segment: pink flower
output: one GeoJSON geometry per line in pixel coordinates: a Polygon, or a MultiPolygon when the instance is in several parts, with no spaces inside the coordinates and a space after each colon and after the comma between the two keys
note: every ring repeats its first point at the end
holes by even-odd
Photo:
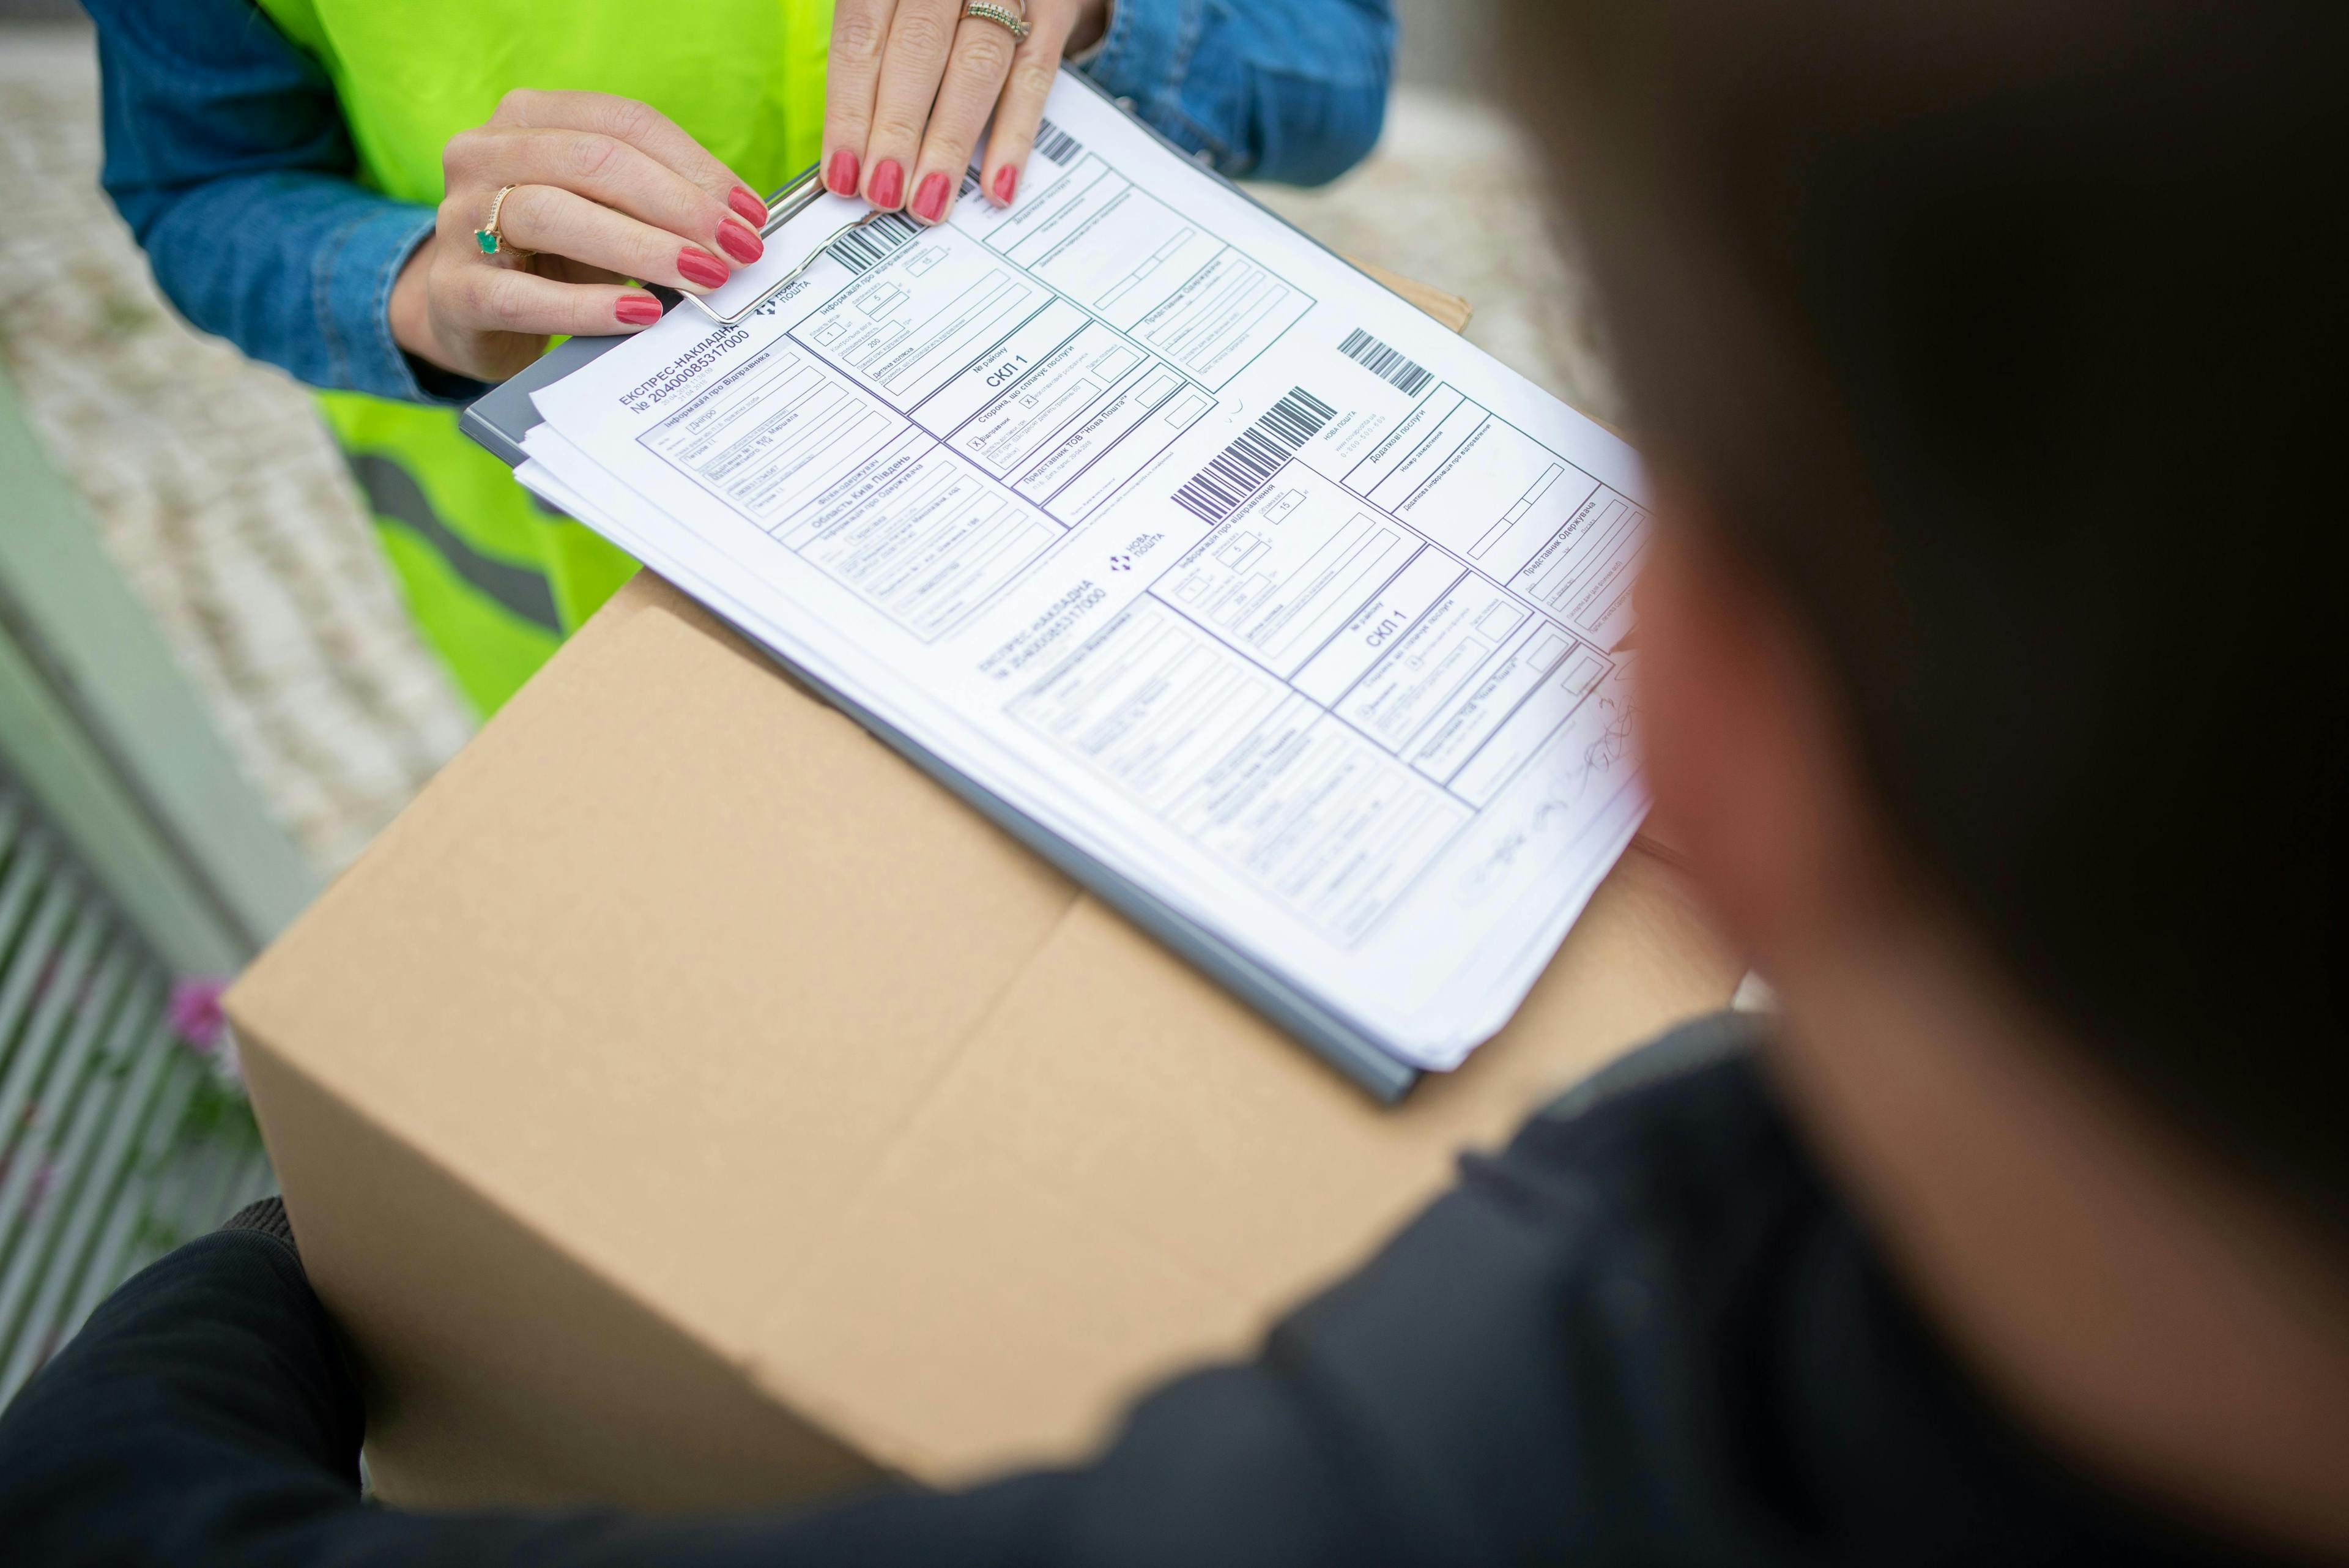
{"type": "Polygon", "coordinates": [[[220,1005],[226,981],[217,977],[181,977],[174,981],[166,1012],[174,1033],[187,1045],[208,1057],[219,1052],[226,1038],[225,1021],[220,1005]]]}

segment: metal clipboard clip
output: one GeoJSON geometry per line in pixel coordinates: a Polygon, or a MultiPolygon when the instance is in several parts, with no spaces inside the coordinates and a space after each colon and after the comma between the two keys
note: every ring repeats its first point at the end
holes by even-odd
{"type": "MultiPolygon", "coordinates": [[[[730,314],[721,314],[701,296],[679,291],[680,296],[715,323],[724,327],[737,327],[807,270],[824,251],[844,235],[892,214],[878,209],[842,226],[813,246],[802,261],[748,303],[730,314]]],[[[817,167],[812,165],[767,201],[768,216],[759,232],[763,242],[827,193],[817,167]]]]}

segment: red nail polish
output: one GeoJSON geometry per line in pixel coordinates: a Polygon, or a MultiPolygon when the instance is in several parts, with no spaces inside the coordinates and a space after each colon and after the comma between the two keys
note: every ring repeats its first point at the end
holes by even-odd
{"type": "Polygon", "coordinates": [[[895,160],[886,160],[874,169],[868,197],[874,205],[885,209],[894,209],[899,205],[903,195],[904,171],[895,160]]]}
{"type": "Polygon", "coordinates": [[[741,224],[730,221],[721,224],[717,236],[719,244],[738,263],[746,264],[757,261],[763,253],[763,244],[754,231],[741,224]]]}
{"type": "Polygon", "coordinates": [[[730,275],[725,266],[714,256],[698,247],[688,245],[680,250],[678,265],[678,273],[688,281],[706,288],[716,288],[726,283],[730,275]]]}
{"type": "Polygon", "coordinates": [[[1009,206],[1014,199],[1019,181],[1019,171],[1016,167],[1008,165],[999,171],[993,188],[995,198],[1001,204],[1009,206]]]}
{"type": "Polygon", "coordinates": [[[624,325],[645,326],[658,322],[662,314],[661,307],[656,299],[647,295],[626,294],[619,297],[615,306],[616,317],[624,325]]]}
{"type": "Polygon", "coordinates": [[[857,187],[860,172],[860,164],[857,155],[846,149],[835,152],[828,164],[825,181],[827,188],[834,194],[844,196],[854,195],[857,187]]]}
{"type": "Polygon", "coordinates": [[[926,222],[935,223],[942,218],[949,190],[948,177],[943,173],[934,172],[925,178],[921,183],[914,206],[916,215],[926,222]]]}
{"type": "Polygon", "coordinates": [[[752,192],[746,188],[737,185],[728,195],[728,205],[755,230],[764,225],[769,214],[765,204],[752,192]]]}

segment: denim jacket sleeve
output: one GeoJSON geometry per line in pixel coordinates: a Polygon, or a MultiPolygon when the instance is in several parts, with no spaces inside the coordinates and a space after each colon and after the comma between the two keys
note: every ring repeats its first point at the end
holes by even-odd
{"type": "MultiPolygon", "coordinates": [[[[481,388],[407,357],[390,336],[387,302],[400,268],[432,232],[433,212],[360,187],[349,135],[327,77],[248,0],[85,0],[98,29],[106,150],[101,182],[149,256],[159,287],[191,323],[313,385],[425,403],[464,400],[481,388]]],[[[1308,183],[1332,179],[1368,151],[1381,130],[1394,32],[1390,0],[1115,0],[1110,30],[1080,67],[1170,139],[1228,173],[1308,183]]]]}
{"type": "Polygon", "coordinates": [[[148,256],[159,287],[191,323],[313,385],[416,401],[443,401],[479,394],[480,385],[411,360],[394,342],[387,317],[390,287],[403,264],[432,231],[433,210],[394,201],[355,182],[356,157],[330,82],[316,63],[288,42],[249,0],[86,0],[98,30],[105,152],[100,180],[148,256]]]}
{"type": "Polygon", "coordinates": [[[1079,67],[1166,137],[1227,175],[1313,185],[1336,178],[1370,152],[1382,127],[1395,36],[1391,0],[1114,0],[1111,26],[1101,46],[1079,67]]]}

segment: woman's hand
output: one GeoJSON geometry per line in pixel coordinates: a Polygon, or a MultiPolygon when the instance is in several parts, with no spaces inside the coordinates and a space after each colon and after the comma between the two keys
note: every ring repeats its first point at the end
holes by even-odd
{"type": "Polygon", "coordinates": [[[483,380],[502,379],[537,358],[550,335],[607,335],[636,330],[659,319],[659,303],[628,278],[706,295],[761,254],[765,204],[746,184],[670,120],[643,103],[599,93],[520,90],[507,94],[487,125],[454,136],[444,151],[445,192],[433,237],[416,253],[395,283],[388,309],[395,339],[404,350],[447,369],[483,380]],[[512,186],[498,213],[501,250],[484,255],[474,233],[487,224],[499,190],[512,186]]]}
{"type": "Polygon", "coordinates": [[[926,224],[943,222],[954,202],[979,134],[995,116],[979,188],[999,207],[1011,204],[1063,52],[1090,47],[1103,33],[1111,0],[999,0],[1004,8],[1024,14],[1030,33],[1023,42],[998,21],[965,15],[964,0],[836,0],[829,64],[823,161],[825,185],[839,195],[861,192],[877,208],[905,209],[926,224]]]}

